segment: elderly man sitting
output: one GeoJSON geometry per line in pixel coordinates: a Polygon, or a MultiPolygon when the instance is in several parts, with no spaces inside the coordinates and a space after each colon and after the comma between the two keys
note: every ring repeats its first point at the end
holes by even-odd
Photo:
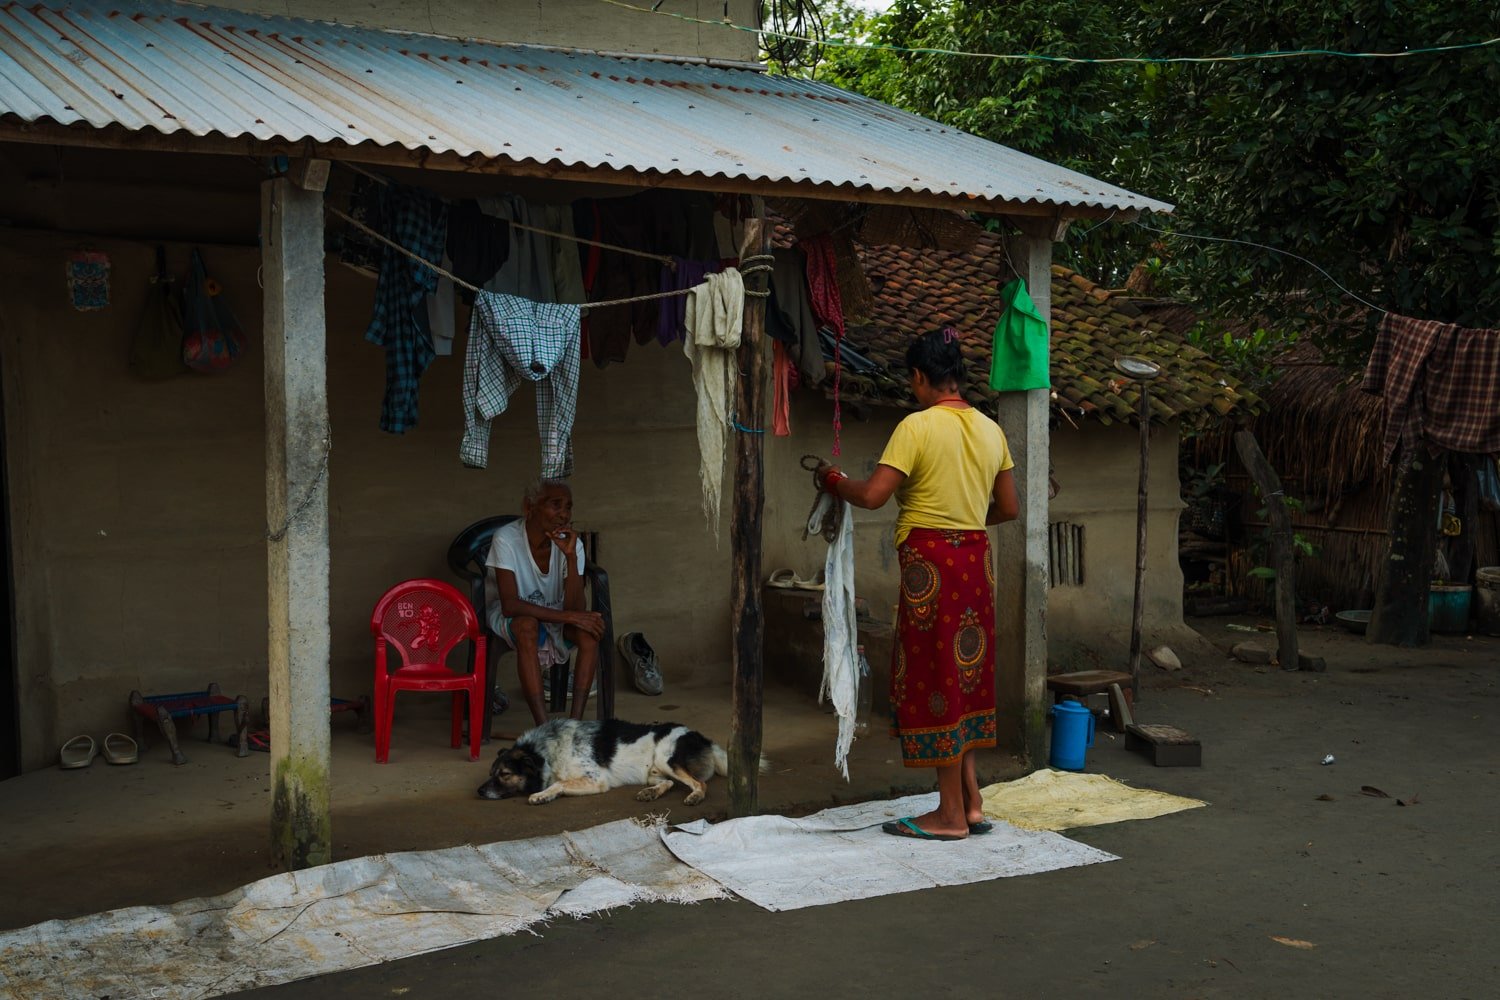
{"type": "Polygon", "coordinates": [[[583,544],[572,524],[572,492],[565,482],[543,479],[530,484],[523,497],[523,517],[495,530],[485,565],[494,571],[486,578],[487,616],[491,629],[517,651],[520,688],[537,725],[547,720],[542,690],[542,669],[566,662],[576,648],[570,717],[582,719],[598,660],[598,646],[606,628],[601,614],[585,610],[583,544]]]}

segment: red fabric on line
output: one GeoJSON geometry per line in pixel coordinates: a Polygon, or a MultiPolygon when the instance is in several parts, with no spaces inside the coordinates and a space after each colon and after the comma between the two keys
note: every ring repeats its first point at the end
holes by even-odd
{"type": "Polygon", "coordinates": [[[782,344],[778,341],[773,341],[773,436],[786,437],[791,435],[789,410],[790,378],[794,368],[782,344]]]}

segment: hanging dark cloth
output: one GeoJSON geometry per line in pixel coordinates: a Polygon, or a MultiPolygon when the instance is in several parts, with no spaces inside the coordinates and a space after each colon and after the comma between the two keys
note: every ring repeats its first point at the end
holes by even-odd
{"type": "MultiPolygon", "coordinates": [[[[364,339],[386,349],[386,388],[379,427],[390,433],[401,434],[418,423],[418,382],[434,355],[425,297],[436,288],[438,276],[433,270],[383,244],[372,317],[364,339]]],[[[448,209],[445,201],[420,190],[392,183],[380,186],[379,196],[384,235],[423,259],[438,264],[445,250],[448,209]]]]}
{"type": "MultiPolygon", "coordinates": [[[[450,208],[446,242],[447,254],[452,264],[451,270],[455,276],[474,286],[484,286],[508,260],[510,249],[510,228],[509,221],[482,213],[477,200],[469,199],[454,203],[450,208]]],[[[456,290],[466,304],[473,305],[475,293],[459,285],[456,290]]]]}
{"type": "MultiPolygon", "coordinates": [[[[662,267],[659,290],[665,292],[691,288],[702,283],[707,274],[722,270],[717,261],[700,261],[676,257],[676,268],[662,267]]],[[[682,339],[686,332],[687,295],[680,295],[673,298],[661,300],[658,320],[657,339],[663,346],[682,339]]]]}
{"type": "Polygon", "coordinates": [[[773,250],[774,261],[766,317],[766,330],[771,337],[783,344],[807,385],[817,385],[822,382],[826,372],[822,349],[818,336],[818,323],[812,311],[806,276],[806,255],[796,247],[773,250]]]}
{"type": "MultiPolygon", "coordinates": [[[[624,361],[632,339],[641,345],[649,342],[658,335],[659,301],[652,300],[598,310],[587,317],[590,354],[597,367],[624,361]]],[[[589,301],[615,300],[658,291],[663,264],[648,258],[604,250],[597,279],[589,290],[589,301]]],[[[655,253],[655,226],[646,211],[647,205],[642,197],[597,200],[592,203],[598,214],[597,230],[600,241],[655,253]]]]}

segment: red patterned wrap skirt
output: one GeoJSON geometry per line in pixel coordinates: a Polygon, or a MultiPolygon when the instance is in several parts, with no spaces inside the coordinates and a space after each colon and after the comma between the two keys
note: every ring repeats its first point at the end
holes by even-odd
{"type": "Polygon", "coordinates": [[[906,767],[933,767],[955,764],[967,750],[996,746],[996,705],[994,639],[994,572],[987,531],[913,529],[898,548],[901,576],[898,631],[891,676],[892,734],[899,738],[906,767]]]}

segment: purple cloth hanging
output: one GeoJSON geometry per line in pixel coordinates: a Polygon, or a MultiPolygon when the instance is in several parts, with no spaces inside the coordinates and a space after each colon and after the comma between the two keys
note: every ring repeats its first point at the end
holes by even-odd
{"type": "MultiPolygon", "coordinates": [[[[692,287],[703,282],[706,275],[723,270],[718,261],[697,261],[674,257],[675,269],[664,266],[661,271],[660,288],[662,292],[675,291],[692,287]]],[[[658,340],[664,346],[681,339],[685,336],[686,295],[680,295],[662,300],[658,320],[658,340]]]]}

